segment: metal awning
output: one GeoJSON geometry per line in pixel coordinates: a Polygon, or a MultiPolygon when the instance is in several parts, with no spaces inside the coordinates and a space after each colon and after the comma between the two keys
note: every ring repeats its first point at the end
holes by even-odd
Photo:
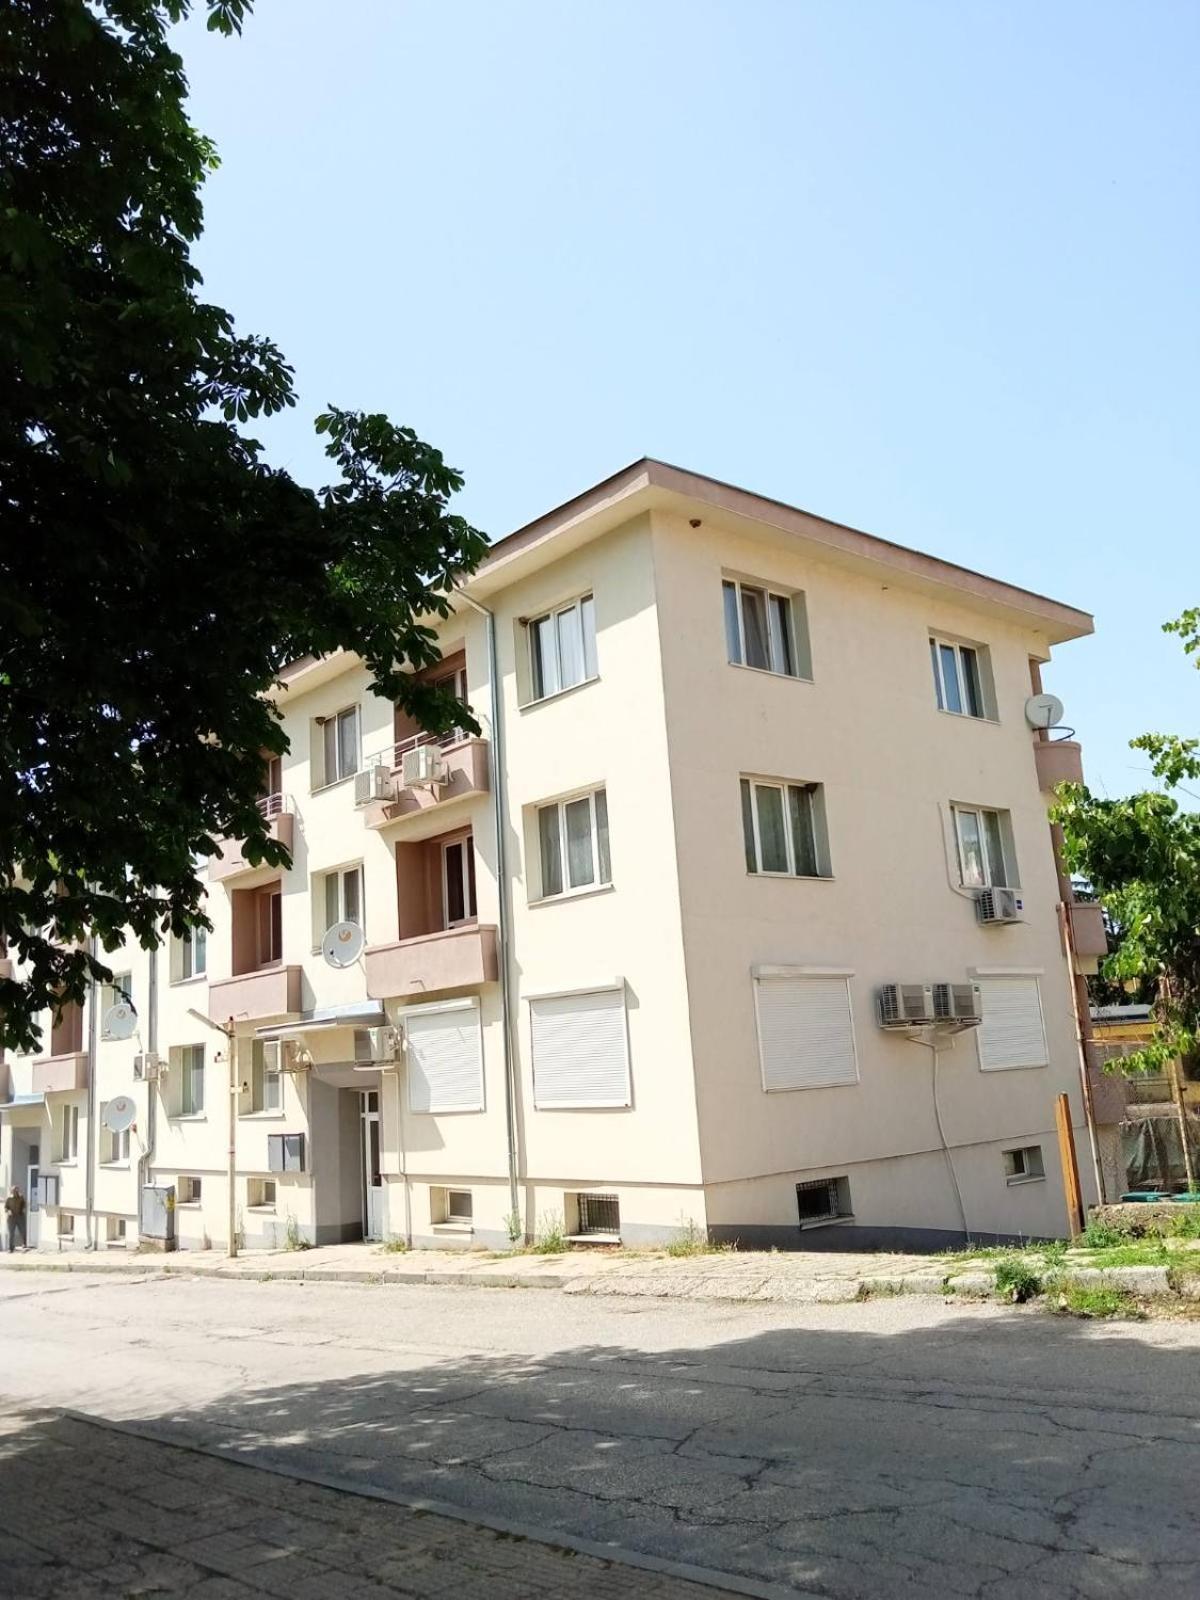
{"type": "Polygon", "coordinates": [[[261,1040],[297,1039],[316,1032],[324,1033],[339,1029],[365,1028],[386,1025],[388,1020],[384,1008],[375,1001],[318,1008],[293,1020],[256,1029],[254,1037],[261,1040]]]}
{"type": "Polygon", "coordinates": [[[41,1112],[45,1105],[45,1092],[32,1093],[15,1095],[9,1101],[0,1103],[0,1114],[7,1114],[15,1125],[21,1125],[39,1120],[41,1112]]]}

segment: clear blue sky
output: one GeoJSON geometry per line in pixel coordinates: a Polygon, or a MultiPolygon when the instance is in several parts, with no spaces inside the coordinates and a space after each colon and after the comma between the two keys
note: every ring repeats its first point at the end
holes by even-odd
{"type": "Polygon", "coordinates": [[[1047,679],[1080,732],[1092,786],[1117,795],[1148,781],[1127,740],[1142,729],[1200,730],[1200,678],[1159,624],[1200,599],[1200,182],[1200,6],[1193,0],[615,0],[260,0],[240,42],[207,35],[195,19],[180,31],[198,125],[217,140],[224,164],[207,189],[207,232],[198,254],[209,292],[249,330],[273,335],[297,368],[299,411],[262,433],[274,458],[314,484],[326,475],[309,419],[327,402],[385,411],[438,445],[469,479],[461,510],[496,537],[647,452],[1075,603],[1096,613],[1096,638],[1063,648],[1047,679]]]}

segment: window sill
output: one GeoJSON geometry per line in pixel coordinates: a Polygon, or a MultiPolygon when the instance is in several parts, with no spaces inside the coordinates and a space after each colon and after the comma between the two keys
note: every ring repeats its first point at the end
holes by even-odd
{"type": "Polygon", "coordinates": [[[433,1233],[441,1235],[472,1235],[474,1231],[472,1223],[446,1221],[431,1224],[431,1229],[433,1233]]]}
{"type": "Polygon", "coordinates": [[[1008,1177],[1006,1180],[1006,1187],[1012,1187],[1023,1186],[1031,1184],[1043,1183],[1047,1181],[1044,1174],[1042,1175],[1032,1175],[1008,1177]]]}
{"type": "Polygon", "coordinates": [[[195,1123],[206,1122],[208,1119],[206,1113],[201,1112],[199,1113],[188,1113],[168,1115],[167,1119],[168,1123],[195,1123]]]}
{"type": "Polygon", "coordinates": [[[357,775],[357,771],[362,769],[356,769],[356,771],[315,788],[311,788],[309,792],[311,797],[316,797],[352,782],[357,775]]]}
{"type": "Polygon", "coordinates": [[[52,1164],[59,1167],[75,1168],[78,1164],[77,1158],[63,1158],[61,1159],[56,1159],[52,1164]]]}
{"type": "Polygon", "coordinates": [[[98,1168],[103,1171],[109,1171],[113,1172],[130,1170],[131,1163],[128,1159],[116,1161],[102,1161],[98,1163],[98,1168]]]}
{"type": "Polygon", "coordinates": [[[613,892],[615,887],[611,882],[606,884],[585,886],[564,891],[558,894],[539,897],[527,902],[528,908],[533,909],[586,898],[613,892]]]}
{"type": "Polygon", "coordinates": [[[276,1209],[274,1205],[247,1205],[246,1211],[255,1215],[275,1215],[276,1209]]]}
{"type": "Polygon", "coordinates": [[[187,1202],[177,1201],[174,1208],[176,1211],[185,1210],[194,1210],[198,1211],[202,1209],[202,1202],[198,1201],[191,1201],[187,1202]]]}
{"type": "Polygon", "coordinates": [[[977,716],[968,712],[955,712],[946,708],[934,706],[939,715],[951,718],[957,722],[962,722],[987,725],[997,727],[1001,726],[999,718],[988,715],[977,716]]]}
{"type": "Polygon", "coordinates": [[[835,882],[834,874],[795,874],[783,872],[767,871],[752,871],[747,868],[746,873],[747,879],[764,879],[776,881],[815,882],[835,882]]]}
{"type": "Polygon", "coordinates": [[[560,690],[536,699],[531,698],[520,705],[519,709],[522,714],[547,704],[560,700],[600,681],[600,675],[596,674],[560,690]]]}
{"type": "Polygon", "coordinates": [[[729,661],[728,665],[738,670],[767,678],[788,682],[802,683],[811,686],[815,680],[810,676],[778,672],[770,668],[755,667],[747,663],[729,661]]]}
{"type": "Polygon", "coordinates": [[[189,977],[169,980],[169,988],[180,988],[209,982],[207,972],[198,974],[194,974],[189,977]]]}
{"type": "Polygon", "coordinates": [[[286,1114],[282,1109],[278,1110],[255,1111],[242,1113],[238,1113],[238,1122],[276,1121],[283,1120],[286,1114]]]}

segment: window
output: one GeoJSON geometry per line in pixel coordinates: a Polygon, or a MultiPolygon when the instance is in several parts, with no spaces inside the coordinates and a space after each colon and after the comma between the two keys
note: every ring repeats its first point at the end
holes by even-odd
{"type": "Polygon", "coordinates": [[[178,1177],[176,1206],[200,1205],[202,1196],[202,1180],[195,1176],[186,1175],[178,1177]]]}
{"type": "Polygon", "coordinates": [[[60,1210],[57,1221],[57,1233],[59,1237],[68,1238],[73,1238],[75,1233],[75,1214],[60,1210]]]}
{"type": "Polygon", "coordinates": [[[282,797],[282,761],[279,755],[264,757],[263,775],[260,799],[260,807],[266,815],[271,816],[278,814],[282,797]]]}
{"type": "Polygon", "coordinates": [[[199,1116],[204,1111],[204,1074],[205,1054],[203,1045],[190,1045],[178,1048],[178,1081],[177,1116],[199,1116]]]}
{"type": "Polygon", "coordinates": [[[537,808],[537,821],[541,869],[540,890],[543,899],[574,889],[611,883],[611,870],[606,790],[599,789],[589,794],[537,808]]]}
{"type": "Polygon", "coordinates": [[[484,1092],[481,1023],[478,1004],[455,1002],[407,1012],[404,1017],[410,1110],[415,1113],[474,1112],[484,1109],[484,1092]]]}
{"type": "Polygon", "coordinates": [[[541,700],[580,683],[598,676],[593,598],[589,593],[569,605],[529,621],[528,628],[533,699],[541,700]]]}
{"type": "Polygon", "coordinates": [[[471,1192],[444,1188],[430,1188],[430,1209],[431,1219],[434,1224],[454,1224],[466,1226],[473,1224],[473,1197],[471,1192]]]}
{"type": "Polygon", "coordinates": [[[1040,1067],[1049,1064],[1038,978],[1015,976],[981,979],[982,1023],[976,1032],[981,1070],[985,1071],[1040,1067]]]}
{"type": "Polygon", "coordinates": [[[364,918],[363,876],[361,864],[322,874],[313,898],[318,910],[318,925],[315,942],[318,947],[325,932],[340,922],[347,921],[362,925],[364,918]]]}
{"type": "Polygon", "coordinates": [[[176,941],[175,960],[177,981],[185,981],[205,974],[207,965],[207,930],[200,928],[193,928],[176,941]]]}
{"type": "Polygon", "coordinates": [[[783,784],[743,778],[740,785],[746,866],[750,873],[802,876],[829,876],[825,839],[822,786],[814,784],[783,784]]]}
{"type": "Polygon", "coordinates": [[[263,967],[282,960],[282,889],[277,885],[259,892],[255,898],[257,967],[263,967]]]}
{"type": "MultiPolygon", "coordinates": [[[[575,1217],[575,1232],[577,1236],[600,1236],[620,1237],[619,1196],[611,1193],[580,1192],[573,1196],[575,1217]]],[[[568,1206],[568,1216],[572,1208],[568,1206]]]]}
{"type": "Polygon", "coordinates": [[[130,1130],[126,1129],[120,1132],[107,1128],[104,1124],[104,1114],[108,1103],[102,1103],[100,1107],[100,1152],[99,1159],[102,1164],[111,1164],[128,1161],[130,1156],[130,1130]]]}
{"type": "Polygon", "coordinates": [[[245,1082],[245,1088],[239,1109],[243,1115],[261,1113],[278,1112],[282,1105],[281,1073],[268,1064],[264,1041],[252,1040],[250,1070],[245,1082]]]}
{"type": "Polygon", "coordinates": [[[126,1241],[126,1219],[111,1216],[106,1219],[106,1244],[111,1247],[123,1247],[126,1241]]]}
{"type": "Polygon", "coordinates": [[[753,976],[763,1089],[770,1092],[857,1084],[858,1080],[848,977],[808,974],[801,969],[764,969],[753,976]]]}
{"type": "Polygon", "coordinates": [[[353,775],[359,767],[359,740],[358,707],[353,705],[319,722],[321,741],[321,767],[319,787],[324,787],[353,775]]]}
{"type": "Polygon", "coordinates": [[[791,677],[811,677],[805,621],[803,594],[788,595],[727,578],[723,583],[723,599],[728,662],[791,677]]]}
{"type": "MultiPolygon", "coordinates": [[[[449,689],[462,703],[467,704],[467,677],[465,669],[461,668],[449,674],[432,680],[435,687],[449,689]]],[[[459,742],[468,736],[462,728],[455,726],[438,736],[438,743],[443,746],[448,746],[459,742]]]]}
{"type": "Polygon", "coordinates": [[[623,984],[617,987],[530,999],[534,1092],[534,1105],[541,1109],[621,1108],[631,1105],[631,1095],[625,993],[623,984]]]}
{"type": "Polygon", "coordinates": [[[1010,1186],[1021,1183],[1043,1180],[1045,1176],[1043,1154],[1040,1146],[1036,1145],[1002,1151],[1006,1181],[1010,1186]]]}
{"type": "Polygon", "coordinates": [[[954,805],[953,810],[961,883],[969,887],[1017,887],[1018,883],[1011,840],[1011,824],[1008,813],[989,809],[954,805]]]}
{"type": "Polygon", "coordinates": [[[273,1209],[276,1202],[276,1183],[275,1179],[249,1178],[247,1184],[247,1201],[249,1209],[273,1209]]]}
{"type": "Polygon", "coordinates": [[[268,1157],[268,1170],[273,1173],[306,1171],[306,1140],[304,1132],[291,1134],[270,1134],[267,1139],[268,1157]]]}
{"type": "Polygon", "coordinates": [[[76,1105],[66,1104],[60,1108],[58,1128],[58,1150],[57,1161],[61,1163],[71,1163],[76,1161],[78,1153],[80,1107],[76,1105]]]}
{"type": "Polygon", "coordinates": [[[983,648],[930,637],[929,642],[937,708],[955,714],[984,719],[990,715],[990,675],[986,670],[986,652],[983,648]]]}
{"type": "Polygon", "coordinates": [[[444,845],[442,850],[444,927],[449,928],[476,920],[477,914],[475,865],[473,838],[469,837],[444,845]]]}
{"type": "Polygon", "coordinates": [[[110,1009],[119,1003],[132,1004],[132,977],[130,972],[114,973],[110,982],[101,984],[98,988],[97,993],[101,1022],[110,1009]]]}
{"type": "Polygon", "coordinates": [[[802,1182],[796,1185],[799,1225],[803,1227],[834,1220],[852,1215],[850,1200],[848,1178],[841,1176],[832,1178],[802,1182]]]}

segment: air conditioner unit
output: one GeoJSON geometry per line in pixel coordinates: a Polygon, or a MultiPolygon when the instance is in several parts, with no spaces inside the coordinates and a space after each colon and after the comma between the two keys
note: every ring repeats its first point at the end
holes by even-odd
{"type": "Polygon", "coordinates": [[[981,924],[998,925],[1022,921],[1023,901],[1017,889],[994,887],[981,890],[976,900],[977,918],[981,924]]]}
{"type": "Polygon", "coordinates": [[[951,982],[933,984],[932,989],[935,1014],[938,1021],[972,1023],[982,1021],[982,998],[979,984],[951,982]]]}
{"type": "Polygon", "coordinates": [[[901,1028],[931,1023],[936,1019],[931,985],[891,983],[882,986],[877,994],[879,1024],[885,1028],[901,1028]]]}
{"type": "Polygon", "coordinates": [[[393,1026],[383,1025],[374,1027],[355,1029],[355,1061],[362,1065],[372,1064],[383,1065],[394,1063],[399,1057],[397,1031],[393,1026]]]}
{"type": "Polygon", "coordinates": [[[390,801],[394,799],[394,790],[392,773],[386,765],[379,763],[358,772],[355,776],[354,798],[356,807],[362,807],[377,801],[390,801]]]}
{"type": "Polygon", "coordinates": [[[135,1054],[133,1066],[133,1076],[136,1081],[153,1081],[159,1078],[164,1069],[164,1064],[161,1057],[157,1053],[151,1052],[135,1054]]]}
{"type": "Polygon", "coordinates": [[[445,769],[443,752],[437,744],[422,744],[404,752],[402,759],[402,776],[405,787],[433,785],[443,782],[445,769]]]}

